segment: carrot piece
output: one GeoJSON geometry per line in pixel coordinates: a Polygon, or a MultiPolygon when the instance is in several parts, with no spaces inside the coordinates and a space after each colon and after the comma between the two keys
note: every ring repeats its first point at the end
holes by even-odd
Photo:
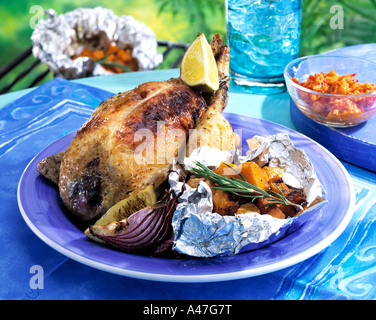
{"type": "Polygon", "coordinates": [[[132,57],[131,50],[127,49],[128,50],[119,50],[117,53],[117,57],[123,61],[125,63],[130,63],[132,59],[132,57]]]}
{"type": "Polygon", "coordinates": [[[105,54],[104,53],[102,50],[96,50],[92,53],[92,57],[95,61],[96,60],[103,58],[105,54]]]}
{"type": "Polygon", "coordinates": [[[113,53],[115,53],[119,51],[120,50],[119,47],[112,45],[107,49],[106,54],[113,53]]]}

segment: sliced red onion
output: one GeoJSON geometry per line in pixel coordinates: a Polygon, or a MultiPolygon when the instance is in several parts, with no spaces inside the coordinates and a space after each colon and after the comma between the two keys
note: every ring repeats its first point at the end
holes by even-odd
{"type": "Polygon", "coordinates": [[[172,231],[171,223],[173,214],[176,208],[178,195],[173,196],[171,200],[168,194],[168,200],[164,200],[156,205],[143,209],[133,214],[126,220],[118,222],[113,222],[105,226],[95,225],[89,227],[91,233],[104,241],[108,244],[123,251],[135,253],[145,253],[150,252],[168,239],[169,239],[172,231]]]}

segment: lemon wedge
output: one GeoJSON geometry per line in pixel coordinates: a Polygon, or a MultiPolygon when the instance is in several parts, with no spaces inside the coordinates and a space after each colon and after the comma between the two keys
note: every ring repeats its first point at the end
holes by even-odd
{"type": "Polygon", "coordinates": [[[196,88],[204,92],[213,92],[219,89],[219,84],[218,71],[213,52],[203,33],[199,33],[196,39],[191,44],[185,53],[182,60],[180,68],[180,79],[189,86],[196,88]]]}
{"type": "MultiPolygon", "coordinates": [[[[113,206],[100,218],[96,221],[94,225],[106,225],[109,223],[116,221],[120,221],[127,218],[135,212],[142,209],[155,204],[157,200],[157,196],[153,185],[150,185],[144,189],[117,203],[113,206]]],[[[95,241],[103,243],[103,241],[96,237],[91,234],[91,233],[88,227],[84,232],[87,237],[95,241]]]]}

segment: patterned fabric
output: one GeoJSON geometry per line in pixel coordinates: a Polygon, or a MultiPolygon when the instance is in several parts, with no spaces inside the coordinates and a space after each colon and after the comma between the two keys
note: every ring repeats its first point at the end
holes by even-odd
{"type": "Polygon", "coordinates": [[[349,172],[356,191],[356,206],[352,220],[341,236],[325,250],[302,262],[286,269],[256,277],[246,279],[206,284],[194,283],[188,284],[156,282],[129,278],[111,274],[91,268],[67,258],[46,245],[34,235],[22,219],[17,204],[17,185],[23,170],[35,154],[57,139],[80,126],[100,102],[114,94],[105,91],[57,78],[45,84],[8,105],[0,109],[0,194],[2,207],[1,212],[0,234],[2,246],[2,257],[0,261],[0,273],[2,277],[2,284],[0,288],[0,299],[110,299],[114,298],[135,299],[314,299],[376,299],[376,236],[373,231],[376,227],[376,174],[345,163],[345,167],[349,172]],[[31,289],[29,281],[31,277],[30,267],[37,264],[43,264],[45,282],[44,289],[31,289]]]}

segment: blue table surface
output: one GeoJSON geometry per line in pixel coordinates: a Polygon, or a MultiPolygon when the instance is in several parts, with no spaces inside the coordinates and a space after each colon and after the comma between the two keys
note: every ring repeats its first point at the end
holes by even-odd
{"type": "MultiPolygon", "coordinates": [[[[25,144],[35,128],[27,125],[26,118],[33,114],[32,106],[25,105],[21,108],[9,108],[9,104],[35,89],[29,89],[0,96],[0,125],[1,205],[0,239],[2,246],[2,256],[0,260],[0,298],[16,300],[33,299],[204,299],[273,299],[277,300],[314,299],[376,299],[376,237],[373,231],[376,226],[376,173],[342,162],[349,173],[356,193],[356,204],[352,220],[342,234],[326,249],[303,262],[279,271],[259,276],[237,280],[208,283],[176,283],[141,280],[113,274],[92,268],[70,259],[49,247],[30,230],[21,216],[17,203],[17,185],[23,170],[31,158],[59,136],[44,137],[42,144],[35,139],[25,144]],[[33,273],[30,268],[35,265],[42,266],[44,273],[44,288],[34,289],[31,283],[33,273]]],[[[289,111],[289,93],[266,96],[245,94],[230,86],[229,103],[225,112],[243,114],[275,122],[295,130],[289,111]]],[[[71,81],[72,84],[83,84],[115,93],[131,89],[141,83],[152,80],[165,80],[179,75],[179,69],[148,71],[82,79],[71,81]]],[[[60,134],[75,129],[69,127],[68,121],[62,120],[66,113],[59,113],[60,120],[49,119],[50,126],[57,126],[60,134]],[[58,127],[61,123],[67,127],[58,127]]],[[[84,102],[95,107],[100,102],[94,100],[84,102]]],[[[86,100],[85,95],[77,99],[86,100]]]]}

